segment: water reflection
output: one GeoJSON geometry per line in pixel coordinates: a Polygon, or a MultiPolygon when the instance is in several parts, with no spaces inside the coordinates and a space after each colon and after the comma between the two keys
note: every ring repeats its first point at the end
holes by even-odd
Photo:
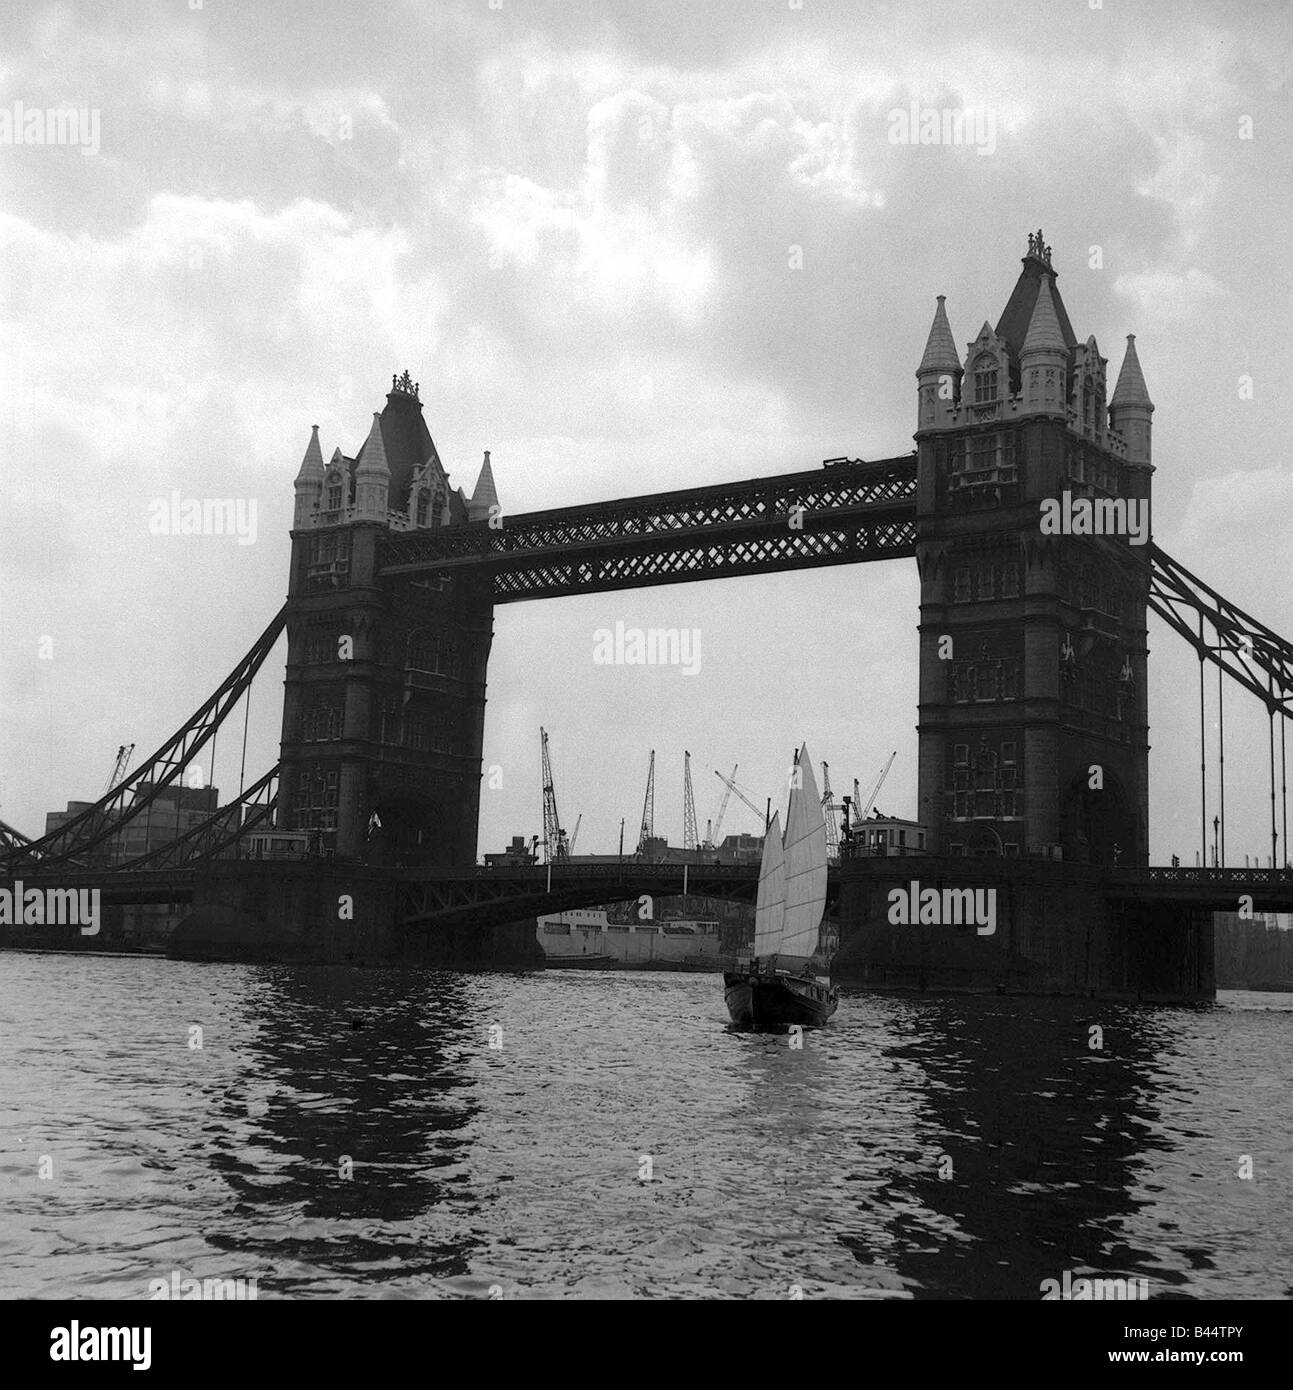
{"type": "Polygon", "coordinates": [[[259,981],[250,1010],[253,1030],[244,1042],[242,1074],[217,1098],[204,1131],[208,1164],[237,1198],[229,1231],[211,1233],[211,1241],[254,1265],[305,1264],[377,1280],[466,1274],[476,1241],[469,1234],[470,1218],[479,1211],[464,1169],[470,1142],[464,1135],[476,1111],[463,1043],[470,1021],[465,977],[417,972],[283,969],[269,972],[259,981]]]}
{"type": "Polygon", "coordinates": [[[729,1033],[719,977],[563,972],[511,977],[386,970],[262,968],[0,955],[0,1064],[10,1116],[0,1115],[0,1292],[20,1296],[144,1297],[149,1280],[177,1269],[203,1277],[259,1276],[261,1295],[483,1297],[496,1282],[507,1297],[865,1297],[1039,1298],[1041,1282],[1071,1273],[1150,1280],[1151,1296],[1284,1297],[1293,1288],[1292,1222],[1293,1008],[1262,996],[1212,1009],[1149,1009],[1038,999],[845,996],[831,1024],[792,1047],[786,1036],[729,1033]],[[37,1182],[31,1157],[51,1153],[55,1179],[37,1182]],[[200,1051],[183,1041],[195,1023],[206,1031],[200,1051]],[[1240,1157],[1251,1157],[1253,1180],[1237,1178],[1240,1157]]]}

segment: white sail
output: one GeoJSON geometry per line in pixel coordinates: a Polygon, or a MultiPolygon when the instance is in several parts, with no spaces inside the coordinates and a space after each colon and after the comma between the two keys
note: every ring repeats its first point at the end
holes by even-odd
{"type": "Polygon", "coordinates": [[[784,848],[785,868],[785,901],[780,954],[805,960],[815,954],[819,942],[819,930],[825,908],[828,875],[826,827],[812,765],[805,745],[800,751],[798,767],[802,784],[791,789],[784,848]]]}
{"type": "Polygon", "coordinates": [[[761,957],[775,955],[781,948],[786,891],[785,866],[779,815],[775,813],[765,835],[762,854],[755,919],[754,956],[761,957]]]}

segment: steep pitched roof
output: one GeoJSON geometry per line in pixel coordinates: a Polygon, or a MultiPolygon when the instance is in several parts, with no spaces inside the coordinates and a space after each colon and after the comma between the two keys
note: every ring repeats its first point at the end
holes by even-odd
{"type": "MultiPolygon", "coordinates": [[[[390,473],[389,507],[393,510],[406,510],[414,472],[431,457],[440,465],[439,456],[422,414],[422,405],[415,392],[394,388],[387,396],[387,404],[379,415],[381,444],[390,473]]],[[[361,465],[370,446],[367,441],[356,457],[356,465],[361,465]]]]}
{"type": "Polygon", "coordinates": [[[1031,252],[1021,260],[1023,268],[996,328],[996,333],[1006,341],[1011,357],[1017,361],[1027,336],[1043,281],[1048,281],[1055,315],[1065,348],[1071,351],[1076,345],[1077,341],[1056,282],[1057,277],[1050,265],[1031,252]]]}

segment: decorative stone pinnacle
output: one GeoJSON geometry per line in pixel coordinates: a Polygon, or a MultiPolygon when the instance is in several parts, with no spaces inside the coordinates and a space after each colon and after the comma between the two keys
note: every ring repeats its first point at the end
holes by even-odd
{"type": "Polygon", "coordinates": [[[1051,265],[1051,247],[1044,242],[1043,230],[1039,228],[1036,233],[1030,233],[1028,240],[1028,254],[1042,260],[1046,265],[1051,265]]]}
{"type": "Polygon", "coordinates": [[[400,377],[392,376],[392,392],[410,396],[415,400],[419,400],[419,383],[413,382],[407,368],[400,377]]]}

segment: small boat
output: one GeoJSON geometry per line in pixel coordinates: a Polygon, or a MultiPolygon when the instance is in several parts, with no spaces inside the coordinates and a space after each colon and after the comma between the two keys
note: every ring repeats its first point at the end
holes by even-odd
{"type": "Polygon", "coordinates": [[[724,974],[725,999],[734,1025],[756,1031],[784,1031],[791,1026],[818,1027],[835,1013],[839,1000],[819,951],[820,927],[824,913],[827,883],[826,826],[811,764],[805,745],[796,760],[800,774],[791,790],[784,840],[775,814],[765,834],[756,907],[753,959],[724,974]]]}
{"type": "Polygon", "coordinates": [[[574,969],[599,970],[616,968],[619,964],[616,958],[608,954],[590,954],[546,955],[544,964],[546,969],[574,969]]]}

